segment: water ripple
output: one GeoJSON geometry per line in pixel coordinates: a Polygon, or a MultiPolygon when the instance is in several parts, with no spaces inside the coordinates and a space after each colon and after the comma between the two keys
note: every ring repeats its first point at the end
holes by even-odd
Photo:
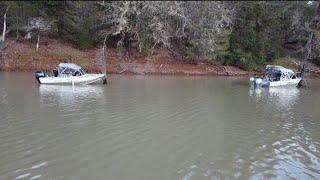
{"type": "Polygon", "coordinates": [[[0,117],[0,179],[201,179],[320,179],[320,127],[319,119],[320,97],[315,89],[296,89],[289,91],[282,89],[262,89],[258,90],[248,89],[247,79],[214,77],[132,76],[110,76],[109,86],[86,86],[74,88],[67,86],[37,86],[28,82],[30,77],[17,74],[13,77],[0,80],[0,98],[1,102],[0,117]]]}

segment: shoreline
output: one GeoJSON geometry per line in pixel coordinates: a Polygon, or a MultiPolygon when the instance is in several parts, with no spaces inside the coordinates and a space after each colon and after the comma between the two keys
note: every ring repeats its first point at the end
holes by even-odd
{"type": "MultiPolygon", "coordinates": [[[[31,42],[18,42],[12,39],[8,39],[7,44],[7,54],[5,62],[0,62],[0,71],[13,72],[28,72],[40,69],[49,73],[64,59],[82,66],[90,72],[100,72],[104,71],[108,74],[145,75],[175,75],[198,76],[245,76],[262,75],[263,71],[257,72],[245,71],[237,67],[231,66],[223,66],[216,62],[208,63],[199,62],[197,63],[192,63],[178,59],[170,54],[170,52],[163,50],[155,50],[152,56],[144,56],[138,53],[130,53],[124,50],[118,50],[113,48],[109,48],[107,54],[107,62],[104,68],[101,62],[101,49],[97,48],[92,48],[84,50],[80,50],[74,47],[70,44],[62,43],[57,40],[51,39],[47,39],[42,42],[38,52],[35,51],[35,44],[31,42]]],[[[316,77],[320,77],[320,71],[319,68],[311,71],[310,75],[316,77]]]]}
{"type": "MultiPolygon", "coordinates": [[[[243,74],[217,74],[209,73],[205,74],[193,73],[165,73],[157,72],[138,74],[139,73],[127,72],[120,73],[114,72],[107,72],[107,75],[119,75],[138,76],[211,76],[230,77],[243,77],[257,75],[261,75],[264,73],[250,73],[250,72],[243,74]]],[[[22,73],[32,73],[36,71],[38,69],[21,69],[17,70],[9,69],[0,69],[0,72],[7,73],[11,73],[15,72],[22,73]]],[[[87,69],[89,73],[100,73],[102,72],[95,69],[90,69],[89,67],[89,70],[87,69]]],[[[47,73],[51,73],[51,71],[49,70],[43,70],[47,73]]]]}
{"type": "Polygon", "coordinates": [[[70,62],[75,63],[82,66],[90,72],[100,72],[105,71],[109,74],[125,74],[148,75],[199,75],[204,76],[208,75],[225,76],[238,76],[258,74],[258,72],[249,72],[233,66],[224,66],[214,62],[210,63],[197,62],[199,63],[191,63],[173,56],[169,51],[163,50],[154,50],[152,56],[145,56],[136,52],[130,52],[113,48],[108,48],[107,53],[106,64],[102,59],[102,50],[98,48],[93,48],[82,50],[76,48],[71,44],[63,43],[54,39],[44,39],[40,44],[39,52],[36,52],[34,43],[28,41],[26,42],[18,42],[13,39],[9,39],[6,41],[7,47],[7,53],[5,62],[0,62],[0,71],[34,71],[38,69],[50,72],[61,62],[66,59],[70,62]]]}

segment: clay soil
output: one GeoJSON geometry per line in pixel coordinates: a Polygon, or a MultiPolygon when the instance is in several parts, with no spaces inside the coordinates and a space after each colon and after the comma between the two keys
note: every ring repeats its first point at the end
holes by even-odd
{"type": "Polygon", "coordinates": [[[112,48],[108,48],[107,57],[107,62],[106,66],[102,64],[102,50],[98,48],[91,48],[88,50],[80,50],[67,43],[62,43],[56,40],[47,40],[41,43],[38,53],[36,52],[34,43],[30,42],[17,42],[11,39],[7,40],[8,50],[5,63],[0,66],[1,69],[7,71],[32,71],[37,69],[41,69],[46,71],[50,71],[58,65],[62,60],[67,59],[71,62],[81,65],[91,72],[107,71],[110,74],[142,74],[147,75],[151,74],[174,75],[178,74],[185,75],[245,75],[251,74],[238,68],[229,66],[224,66],[217,64],[198,63],[196,64],[174,58],[170,53],[163,50],[156,50],[153,55],[148,57],[137,53],[129,53],[125,51],[120,51],[112,48]]]}
{"type": "MultiPolygon", "coordinates": [[[[109,74],[131,74],[150,75],[154,74],[161,75],[220,75],[233,76],[259,74],[263,72],[248,72],[232,66],[224,66],[217,63],[213,64],[205,63],[191,63],[185,60],[178,59],[171,55],[169,51],[163,50],[155,50],[152,56],[144,56],[138,53],[130,53],[126,51],[117,50],[113,48],[108,48],[107,52],[106,65],[103,60],[101,48],[90,48],[86,50],[79,50],[72,45],[67,43],[62,43],[56,40],[48,39],[42,41],[38,52],[36,52],[35,47],[35,43],[26,41],[22,42],[18,42],[13,39],[8,39],[6,42],[8,51],[5,62],[0,63],[0,70],[9,71],[33,71],[39,69],[41,69],[48,72],[55,68],[59,63],[66,59],[70,62],[78,64],[86,68],[90,72],[106,72],[109,74]]],[[[318,67],[316,68],[312,68],[311,73],[314,76],[320,76],[320,71],[318,67]]]]}

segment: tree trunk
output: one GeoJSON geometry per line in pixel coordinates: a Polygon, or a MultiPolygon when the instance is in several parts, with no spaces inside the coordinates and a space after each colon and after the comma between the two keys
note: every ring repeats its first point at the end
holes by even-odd
{"type": "Polygon", "coordinates": [[[39,48],[40,34],[38,33],[37,41],[36,48],[36,52],[38,52],[39,48]]]}
{"type": "Polygon", "coordinates": [[[306,62],[309,60],[312,49],[312,44],[313,32],[310,32],[309,36],[308,41],[305,48],[305,55],[303,65],[301,70],[299,66],[299,68],[301,73],[301,75],[303,75],[306,67],[306,62]]]}
{"type": "Polygon", "coordinates": [[[0,40],[0,63],[1,67],[3,65],[5,65],[6,61],[6,56],[8,52],[7,49],[5,42],[5,36],[7,32],[6,31],[7,26],[6,23],[6,18],[8,9],[7,9],[3,17],[4,21],[3,19],[3,29],[2,38],[0,40]]]}
{"type": "Polygon", "coordinates": [[[6,63],[6,57],[8,53],[8,49],[6,44],[5,43],[5,42],[0,41],[0,69],[2,66],[3,68],[6,63]]]}
{"type": "MultiPolygon", "coordinates": [[[[316,9],[315,15],[310,25],[311,31],[313,34],[309,49],[311,49],[306,51],[309,53],[309,60],[310,58],[312,62],[317,64],[320,65],[320,54],[319,50],[320,46],[320,40],[319,42],[320,36],[320,5],[318,1],[317,11],[316,9]]],[[[309,41],[308,42],[309,44],[309,41]]]]}
{"type": "Polygon", "coordinates": [[[313,36],[313,32],[312,31],[309,35],[308,41],[306,45],[306,53],[304,58],[304,62],[305,62],[309,59],[311,52],[312,42],[311,44],[313,36]]]}
{"type": "Polygon", "coordinates": [[[103,69],[102,70],[105,75],[107,74],[107,68],[106,70],[107,66],[106,68],[107,64],[107,49],[106,44],[107,36],[106,34],[104,39],[103,46],[103,59],[102,60],[103,64],[102,62],[103,69]]]}
{"type": "Polygon", "coordinates": [[[4,17],[3,28],[2,39],[3,43],[5,41],[6,29],[6,14],[5,12],[3,19],[4,17]]]}

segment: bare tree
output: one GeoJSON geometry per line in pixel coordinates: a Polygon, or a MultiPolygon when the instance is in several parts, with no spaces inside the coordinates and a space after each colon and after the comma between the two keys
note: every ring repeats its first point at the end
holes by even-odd
{"type": "Polygon", "coordinates": [[[40,17],[36,17],[38,18],[33,18],[29,23],[29,24],[26,28],[27,32],[29,36],[32,34],[38,35],[37,36],[37,40],[36,49],[37,53],[39,49],[40,38],[41,34],[44,34],[50,32],[52,28],[53,21],[49,22],[40,17]]]}
{"type": "Polygon", "coordinates": [[[140,53],[143,47],[146,47],[147,43],[152,50],[156,45],[161,45],[166,47],[170,47],[170,38],[179,31],[182,29],[178,27],[172,21],[179,21],[183,16],[184,18],[183,12],[178,3],[172,2],[139,2],[123,1],[121,2],[109,2],[105,3],[101,2],[98,2],[99,5],[103,6],[105,10],[103,14],[104,20],[103,24],[109,24],[108,28],[103,29],[103,34],[108,34],[112,36],[121,35],[121,39],[118,41],[117,45],[123,45],[123,43],[125,36],[130,37],[131,40],[138,42],[138,46],[140,53]]]}
{"type": "Polygon", "coordinates": [[[5,12],[3,18],[3,28],[2,37],[1,41],[5,42],[5,38],[6,34],[10,31],[7,31],[7,21],[6,23],[7,17],[7,13],[9,9],[9,7],[8,7],[5,12]]]}
{"type": "Polygon", "coordinates": [[[315,63],[320,64],[320,42],[320,4],[318,1],[317,3],[317,8],[314,16],[311,22],[310,27],[310,34],[308,42],[306,46],[306,53],[305,57],[309,59],[309,57],[310,55],[310,59],[314,61],[315,63]]]}
{"type": "Polygon", "coordinates": [[[6,25],[6,11],[4,14],[3,20],[4,18],[3,22],[4,20],[3,24],[3,27],[2,40],[4,43],[5,39],[6,25]]]}
{"type": "Polygon", "coordinates": [[[217,52],[217,38],[223,34],[226,29],[231,29],[235,10],[224,2],[186,2],[164,1],[149,1],[143,2],[119,1],[117,2],[98,2],[97,4],[104,7],[103,18],[104,18],[103,22],[110,25],[103,29],[103,34],[117,35],[121,35],[121,38],[117,44],[122,45],[126,34],[133,40],[138,42],[138,49],[140,53],[144,49],[148,49],[152,51],[155,47],[160,46],[167,48],[171,48],[171,41],[173,37],[178,38],[190,37],[195,38],[201,48],[205,52],[217,52]]]}
{"type": "Polygon", "coordinates": [[[107,74],[106,66],[107,64],[107,48],[106,44],[107,36],[106,34],[103,42],[103,51],[102,66],[102,72],[105,74],[107,74]]]}
{"type": "Polygon", "coordinates": [[[187,25],[189,28],[190,36],[193,36],[194,40],[197,42],[199,47],[204,50],[205,53],[216,53],[218,50],[218,41],[221,36],[224,36],[225,33],[231,32],[233,25],[235,14],[235,6],[226,2],[216,1],[213,2],[209,1],[195,2],[197,1],[191,1],[183,3],[187,21],[187,25]]]}
{"type": "Polygon", "coordinates": [[[10,31],[7,31],[7,26],[6,22],[7,18],[7,13],[9,8],[8,6],[4,14],[3,19],[3,28],[2,37],[0,41],[0,65],[4,65],[6,61],[6,56],[8,52],[7,44],[5,42],[5,38],[6,34],[10,31]]]}

